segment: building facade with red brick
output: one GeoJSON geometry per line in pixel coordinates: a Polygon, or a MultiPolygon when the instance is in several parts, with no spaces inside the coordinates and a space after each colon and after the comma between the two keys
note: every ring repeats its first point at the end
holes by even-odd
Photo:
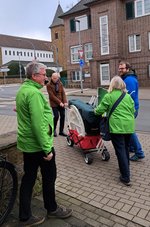
{"type": "Polygon", "coordinates": [[[138,75],[140,86],[150,86],[150,1],[142,0],[81,0],[72,8],[61,16],[64,22],[65,42],[66,64],[67,64],[68,80],[70,84],[80,85],[81,73],[83,78],[83,86],[94,88],[101,86],[109,85],[110,80],[113,76],[118,74],[118,65],[120,60],[125,60],[131,63],[132,67],[135,68],[138,75]],[[80,58],[84,60],[81,68],[80,65],[80,58]],[[83,57],[79,56],[79,51],[83,51],[83,57]]]}

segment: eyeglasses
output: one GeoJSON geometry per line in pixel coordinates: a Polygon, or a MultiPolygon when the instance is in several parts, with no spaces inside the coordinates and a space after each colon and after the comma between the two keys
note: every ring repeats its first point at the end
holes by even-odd
{"type": "Polygon", "coordinates": [[[120,68],[117,70],[123,70],[127,68],[125,67],[124,68],[120,68]]]}
{"type": "Polygon", "coordinates": [[[37,73],[34,75],[41,75],[45,77],[46,75],[47,74],[37,73]]]}

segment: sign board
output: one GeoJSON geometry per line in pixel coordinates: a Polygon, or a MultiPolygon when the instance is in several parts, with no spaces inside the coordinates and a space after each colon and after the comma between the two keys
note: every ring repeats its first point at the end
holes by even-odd
{"type": "Polygon", "coordinates": [[[78,50],[79,56],[81,60],[83,57],[83,50],[78,50]]]}
{"type": "Polygon", "coordinates": [[[8,68],[0,68],[0,72],[7,72],[11,70],[8,68]]]}
{"type": "Polygon", "coordinates": [[[79,62],[81,68],[82,67],[84,66],[84,60],[82,59],[81,58],[79,62]]]}
{"type": "Polygon", "coordinates": [[[84,76],[85,78],[89,78],[90,77],[90,73],[85,73],[84,76]]]}

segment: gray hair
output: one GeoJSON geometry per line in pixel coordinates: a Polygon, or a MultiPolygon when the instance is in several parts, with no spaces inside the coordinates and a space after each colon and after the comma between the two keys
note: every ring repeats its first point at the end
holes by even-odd
{"type": "Polygon", "coordinates": [[[41,63],[36,61],[31,61],[33,62],[28,63],[26,67],[26,75],[28,79],[31,79],[33,74],[37,74],[40,73],[41,68],[42,69],[47,69],[47,66],[41,63]]]}
{"type": "Polygon", "coordinates": [[[124,92],[122,91],[127,92],[126,88],[126,84],[124,82],[121,78],[120,76],[114,76],[111,80],[110,85],[108,91],[109,92],[113,91],[114,89],[118,90],[122,90],[120,91],[124,92]]]}

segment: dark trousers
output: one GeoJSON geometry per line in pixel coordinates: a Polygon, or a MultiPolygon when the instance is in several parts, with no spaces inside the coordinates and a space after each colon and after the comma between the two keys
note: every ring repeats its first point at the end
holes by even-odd
{"type": "Polygon", "coordinates": [[[65,115],[65,108],[58,106],[59,107],[54,107],[52,108],[54,116],[54,130],[56,130],[57,124],[59,117],[60,114],[60,123],[59,132],[62,133],[64,129],[65,115]]]}
{"type": "Polygon", "coordinates": [[[53,150],[53,157],[51,161],[47,161],[43,160],[44,152],[27,153],[23,152],[24,168],[24,174],[22,178],[20,189],[20,193],[19,200],[20,200],[19,207],[19,219],[23,221],[27,220],[31,217],[32,213],[31,208],[32,190],[36,180],[38,167],[40,167],[42,178],[42,182],[43,196],[44,206],[47,211],[55,211],[57,207],[57,204],[55,200],[55,188],[56,172],[55,153],[53,150]]]}
{"type": "Polygon", "coordinates": [[[112,143],[114,147],[116,156],[117,156],[118,163],[121,175],[124,180],[129,181],[130,181],[130,177],[129,160],[129,146],[131,134],[112,134],[111,132],[111,137],[112,143]]]}

